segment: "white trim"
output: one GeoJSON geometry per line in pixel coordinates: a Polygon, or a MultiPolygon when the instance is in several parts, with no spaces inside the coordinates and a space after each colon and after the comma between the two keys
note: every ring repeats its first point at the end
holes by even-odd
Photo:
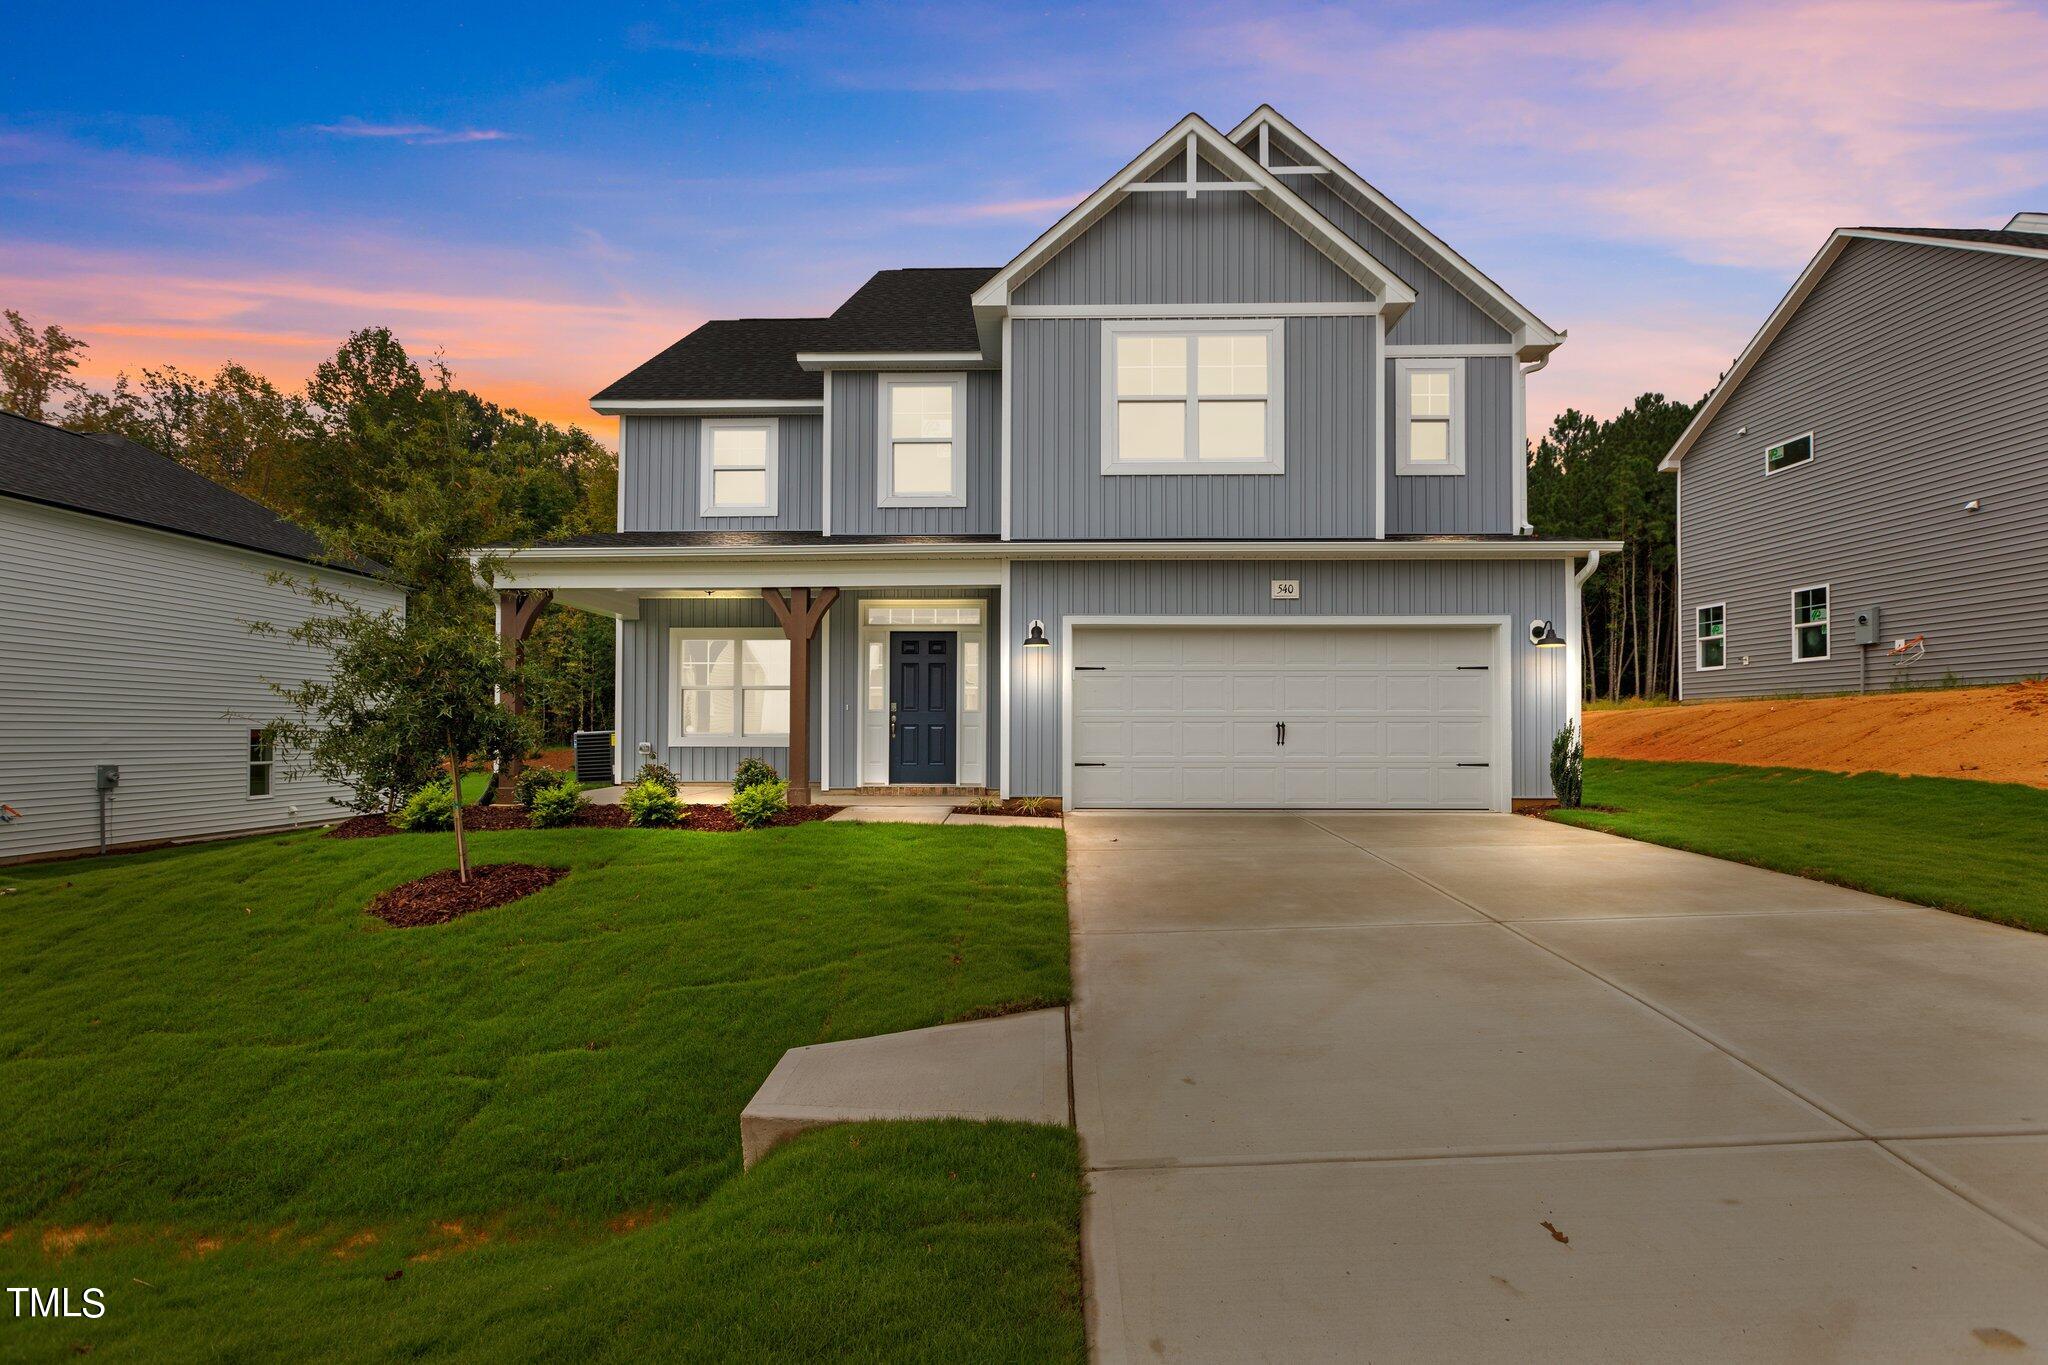
{"type": "Polygon", "coordinates": [[[2038,247],[1927,236],[1906,232],[1877,229],[1851,229],[1846,231],[1852,236],[1875,240],[1887,240],[1996,254],[2041,258],[2048,257],[2048,244],[2038,247]]]}
{"type": "Polygon", "coordinates": [[[592,400],[591,408],[603,415],[745,415],[763,413],[815,413],[820,411],[820,401],[808,399],[762,399],[733,398],[727,399],[671,400],[592,400]]]}
{"type": "Polygon", "coordinates": [[[1455,357],[1426,359],[1406,356],[1394,361],[1396,384],[1394,434],[1395,474],[1399,477],[1460,476],[1466,474],[1466,368],[1464,359],[1455,357]],[[1449,376],[1448,414],[1445,420],[1447,457],[1442,463],[1414,461],[1411,456],[1410,422],[1412,398],[1411,375],[1440,372],[1449,376]]]}
{"type": "Polygon", "coordinates": [[[1563,562],[1566,622],[1564,634],[1567,642],[1568,655],[1566,666],[1567,718],[1577,737],[1583,742],[1583,659],[1581,582],[1575,574],[1571,559],[1563,562]]]}
{"type": "Polygon", "coordinates": [[[1012,498],[1012,376],[1014,361],[1012,349],[1012,320],[1006,316],[1001,327],[1001,341],[1004,364],[1000,376],[999,456],[1000,464],[1000,536],[1005,542],[1011,538],[1012,498]]]}
{"type": "MultiPolygon", "coordinates": [[[[1674,601],[1682,606],[1684,600],[1683,535],[1683,482],[1682,469],[1674,469],[1674,529],[1676,533],[1673,570],[1674,580],[1674,601]]],[[[1677,675],[1674,686],[1676,700],[1683,702],[1685,698],[1685,669],[1676,670],[1677,675]]]]}
{"type": "Polygon", "coordinates": [[[998,795],[1007,798],[1011,793],[1011,760],[1013,701],[1012,696],[1012,659],[1015,647],[1012,641],[1012,563],[1007,560],[1003,562],[997,602],[997,620],[995,634],[1001,648],[1000,667],[999,716],[998,795]]]}
{"type": "Polygon", "coordinates": [[[631,424],[622,418],[619,424],[619,449],[615,493],[615,511],[614,530],[625,531],[625,508],[627,481],[627,459],[628,431],[631,424]]]}
{"type": "Polygon", "coordinates": [[[622,667],[623,637],[623,618],[614,617],[614,715],[612,755],[612,779],[615,784],[622,782],[621,770],[623,746],[621,739],[622,696],[624,684],[624,671],[622,667]]]}
{"type": "Polygon", "coordinates": [[[1511,528],[1516,535],[1527,534],[1531,529],[1528,513],[1528,467],[1529,455],[1527,435],[1526,383],[1528,372],[1519,362],[1511,363],[1511,414],[1508,437],[1511,478],[1511,528]]]}
{"type": "MultiPolygon", "coordinates": [[[[887,544],[715,545],[565,547],[544,545],[492,552],[506,567],[609,561],[708,560],[723,564],[768,566],[814,560],[851,566],[866,562],[932,561],[983,562],[1011,559],[1219,559],[1272,558],[1383,559],[1405,558],[1553,559],[1579,557],[1593,550],[1619,552],[1622,541],[1458,538],[1405,541],[1362,539],[1274,539],[1270,540],[925,542],[887,544]]],[[[591,581],[569,586],[615,587],[620,585],[591,581]]],[[[516,572],[508,575],[516,582],[536,586],[516,572]]]]}
{"type": "Polygon", "coordinates": [[[774,517],[778,515],[780,462],[779,455],[779,417],[707,418],[699,423],[697,455],[701,518],[719,518],[774,517]],[[716,432],[724,430],[756,430],[765,432],[764,477],[766,501],[757,505],[721,505],[716,502],[714,492],[713,446],[716,432]]]}
{"type": "Polygon", "coordinates": [[[1788,595],[1790,626],[1791,663],[1824,662],[1832,658],[1832,600],[1831,583],[1821,583],[1794,587],[1788,595]],[[1823,608],[1826,614],[1822,624],[1827,649],[1820,656],[1801,656],[1799,642],[1798,595],[1803,592],[1810,592],[1817,589],[1824,594],[1823,608]]]}
{"type": "Polygon", "coordinates": [[[1226,615],[1145,615],[1070,615],[1061,619],[1058,664],[1060,671],[1060,774],[1062,809],[1072,810],[1073,740],[1073,638],[1076,627],[1247,628],[1368,628],[1383,627],[1440,628],[1490,628],[1494,632],[1492,665],[1495,720],[1492,757],[1489,764],[1493,781],[1492,810],[1511,811],[1513,782],[1512,618],[1505,615],[1366,615],[1362,616],[1226,615]]]}
{"type": "Polygon", "coordinates": [[[1285,327],[1279,319],[1220,320],[1182,317],[1178,319],[1136,320],[1104,320],[1100,325],[1100,472],[1104,475],[1260,475],[1285,473],[1285,327]],[[1267,378],[1265,394],[1255,400],[1264,402],[1266,458],[1254,461],[1205,461],[1197,458],[1199,409],[1203,401],[1230,401],[1233,395],[1215,395],[1206,399],[1199,393],[1198,370],[1199,337],[1208,336],[1254,336],[1267,338],[1267,378]],[[1117,441],[1119,403],[1152,400],[1118,393],[1115,345],[1123,336],[1175,336],[1187,338],[1187,387],[1180,399],[1164,398],[1156,401],[1180,401],[1184,407],[1184,446],[1181,460],[1132,461],[1122,460],[1117,441]]]}
{"type": "Polygon", "coordinates": [[[961,352],[888,352],[798,353],[794,359],[804,370],[854,369],[881,370],[995,368],[980,350],[961,352]]]}
{"type": "Polygon", "coordinates": [[[1694,606],[1695,626],[1694,634],[1695,652],[1695,671],[1720,671],[1726,667],[1728,644],[1726,602],[1703,603],[1694,606]],[[1708,638],[1700,635],[1701,617],[1705,610],[1715,609],[1721,611],[1721,634],[1717,638],[1722,648],[1722,664],[1710,666],[1703,664],[1703,647],[1708,638]]]}
{"type": "Polygon", "coordinates": [[[828,373],[823,376],[823,392],[821,446],[820,526],[822,535],[829,538],[833,533],[832,503],[833,499],[833,425],[831,396],[835,377],[828,373]]]}
{"type": "Polygon", "coordinates": [[[898,630],[953,632],[962,645],[970,641],[980,644],[982,697],[976,723],[970,726],[964,700],[964,666],[955,666],[955,782],[962,786],[985,786],[987,782],[988,701],[991,664],[989,645],[991,603],[981,598],[942,599],[934,598],[901,599],[873,598],[858,601],[856,660],[856,786],[920,785],[890,783],[887,772],[888,754],[884,748],[880,781],[869,781],[867,734],[868,724],[866,668],[869,643],[878,636],[884,643],[885,708],[893,688],[893,669],[888,662],[886,642],[889,633],[898,630]],[[868,609],[873,608],[975,608],[978,615],[975,623],[895,624],[869,624],[868,609]],[[979,745],[970,744],[970,731],[979,745]]]}
{"type": "Polygon", "coordinates": [[[1239,182],[1252,186],[1252,195],[1397,314],[1413,304],[1416,294],[1399,276],[1340,230],[1284,182],[1264,168],[1199,115],[1190,113],[1042,234],[971,296],[978,321],[990,325],[1011,302],[1011,291],[1108,213],[1130,190],[1176,158],[1192,154],[1199,145],[1239,182]]]}
{"type": "Polygon", "coordinates": [[[1386,346],[1386,354],[1391,358],[1413,357],[1426,358],[1480,357],[1515,358],[1520,348],[1514,343],[1427,344],[1423,343],[1398,343],[1386,346]]]}
{"type": "Polygon", "coordinates": [[[1488,300],[1520,321],[1524,333],[1517,341],[1522,349],[1547,351],[1563,343],[1567,334],[1553,329],[1423,225],[1269,105],[1263,104],[1232,129],[1228,137],[1234,145],[1252,129],[1276,129],[1310,160],[1326,168],[1339,185],[1361,199],[1400,230],[1395,236],[1408,235],[1450,269],[1449,283],[1476,303],[1488,300]],[[1460,278],[1468,288],[1460,288],[1460,278]]]}
{"type": "MultiPolygon", "coordinates": [[[[967,388],[965,372],[943,372],[887,373],[877,375],[876,506],[881,508],[966,507],[967,388]],[[930,495],[898,494],[894,488],[894,438],[891,428],[892,388],[904,385],[947,386],[951,392],[950,436],[943,444],[950,445],[950,488],[947,493],[930,495]]],[[[935,439],[914,443],[942,444],[935,439]]]]}
{"type": "Polygon", "coordinates": [[[1157,319],[1242,318],[1376,316],[1383,310],[1377,301],[1330,301],[1326,302],[1271,302],[1242,304],[1019,304],[1007,307],[1005,319],[1157,319]]]}
{"type": "Polygon", "coordinates": [[[1386,381],[1387,363],[1385,358],[1387,325],[1383,315],[1374,318],[1374,345],[1372,355],[1372,405],[1373,503],[1374,539],[1384,541],[1386,534],[1386,509],[1389,496],[1387,436],[1390,420],[1386,407],[1386,381]]]}
{"type": "Polygon", "coordinates": [[[732,640],[735,644],[747,640],[787,641],[786,633],[778,627],[669,627],[668,638],[665,711],[668,724],[668,745],[672,748],[711,747],[715,748],[788,747],[789,732],[750,734],[744,731],[744,695],[747,690],[789,692],[789,685],[748,687],[744,682],[743,650],[735,648],[733,662],[734,680],[731,686],[734,706],[733,731],[729,734],[684,735],[680,704],[682,663],[680,656],[682,643],[687,639],[732,640]]]}
{"type": "Polygon", "coordinates": [[[832,707],[831,680],[833,671],[830,644],[832,620],[835,613],[828,609],[819,623],[819,639],[815,655],[818,660],[819,676],[819,790],[831,790],[831,723],[832,707]]]}
{"type": "Polygon", "coordinates": [[[1762,450],[1765,477],[1811,465],[1816,461],[1818,452],[1817,439],[1813,430],[1768,444],[1762,450]],[[1805,458],[1781,465],[1775,469],[1770,465],[1770,454],[1772,450],[1781,449],[1802,439],[1808,442],[1808,453],[1805,458]]]}

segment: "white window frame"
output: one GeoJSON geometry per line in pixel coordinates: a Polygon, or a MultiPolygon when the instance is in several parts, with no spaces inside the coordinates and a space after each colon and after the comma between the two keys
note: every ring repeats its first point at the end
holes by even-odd
{"type": "Polygon", "coordinates": [[[1790,594],[1791,648],[1791,658],[1794,663],[1826,661],[1831,658],[1832,642],[1832,599],[1831,584],[1822,583],[1794,588],[1790,594]],[[1827,613],[1826,619],[1822,622],[1826,647],[1821,655],[1809,656],[1801,654],[1799,636],[1801,624],[1798,618],[1798,598],[1801,593],[1817,591],[1824,593],[1823,606],[1827,613]]]}
{"type": "Polygon", "coordinates": [[[756,747],[786,747],[790,738],[787,732],[750,734],[744,731],[744,696],[747,691],[790,691],[789,686],[749,685],[744,683],[744,640],[777,640],[787,642],[787,633],[776,627],[728,627],[694,628],[675,627],[669,630],[668,670],[666,679],[668,722],[668,741],[671,747],[749,748],[756,747]],[[733,733],[724,735],[685,735],[681,701],[683,668],[682,649],[684,640],[728,640],[734,643],[733,733]]]}
{"type": "Polygon", "coordinates": [[[265,790],[261,792],[248,792],[246,799],[253,801],[272,799],[276,794],[275,769],[275,737],[263,737],[263,726],[250,726],[248,732],[248,763],[249,775],[252,781],[257,768],[263,769],[265,790]]]}
{"type": "MultiPolygon", "coordinates": [[[[1101,423],[1100,427],[1101,473],[1105,475],[1267,475],[1284,473],[1285,326],[1281,318],[1225,319],[1190,317],[1170,319],[1105,319],[1102,324],[1100,342],[1101,423]],[[1182,400],[1186,405],[1183,457],[1174,461],[1122,461],[1118,449],[1116,342],[1122,336],[1178,336],[1188,338],[1188,387],[1182,400]],[[1264,335],[1267,339],[1267,391],[1260,399],[1266,403],[1266,459],[1254,461],[1203,461],[1198,458],[1199,407],[1204,398],[1198,392],[1199,337],[1217,335],[1264,335]]],[[[1208,395],[1206,401],[1231,401],[1230,395],[1208,395]]]]}
{"type": "Polygon", "coordinates": [[[963,507],[967,505],[965,485],[967,388],[965,372],[905,372],[878,375],[877,410],[877,506],[885,508],[930,507],[963,507]],[[893,448],[898,438],[893,438],[891,418],[894,388],[906,385],[948,385],[952,393],[952,460],[950,487],[946,494],[900,494],[895,490],[893,448]]]}
{"type": "Polygon", "coordinates": [[[753,418],[708,418],[700,420],[698,455],[700,491],[700,516],[706,518],[773,517],[778,514],[779,479],[779,419],[771,417],[753,418]],[[763,504],[746,506],[718,504],[715,498],[712,455],[716,432],[723,430],[760,430],[766,432],[764,460],[766,500],[763,504]]]}
{"type": "Polygon", "coordinates": [[[1767,444],[1762,450],[1765,477],[1809,466],[1816,462],[1818,453],[1818,443],[1814,432],[1810,431],[1767,444]],[[1805,459],[1773,469],[1770,463],[1771,450],[1781,449],[1802,439],[1809,442],[1809,452],[1805,459]]]}
{"type": "Polygon", "coordinates": [[[1695,606],[1695,671],[1720,671],[1726,667],[1728,634],[1726,605],[1723,601],[1695,606]],[[1721,614],[1721,634],[1717,638],[1722,646],[1722,663],[1715,665],[1705,665],[1703,661],[1703,647],[1709,638],[1701,634],[1702,616],[1708,610],[1718,610],[1721,614]]]}
{"type": "Polygon", "coordinates": [[[1466,472],[1466,367],[1464,357],[1403,357],[1395,360],[1395,471],[1398,476],[1463,476],[1466,472]],[[1446,440],[1447,458],[1441,462],[1414,462],[1411,457],[1411,428],[1412,388],[1409,377],[1417,373],[1447,373],[1450,377],[1449,409],[1446,440]]]}

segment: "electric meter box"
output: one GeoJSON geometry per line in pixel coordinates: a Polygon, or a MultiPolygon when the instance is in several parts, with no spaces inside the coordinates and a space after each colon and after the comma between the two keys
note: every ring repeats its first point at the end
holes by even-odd
{"type": "Polygon", "coordinates": [[[1858,645],[1876,645],[1880,640],[1882,627],[1881,608],[1875,606],[1855,610],[1854,614],[1855,640],[1858,645]]]}

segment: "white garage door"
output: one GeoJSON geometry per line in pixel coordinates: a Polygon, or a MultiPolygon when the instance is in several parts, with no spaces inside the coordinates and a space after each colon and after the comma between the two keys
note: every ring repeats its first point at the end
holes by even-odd
{"type": "Polygon", "coordinates": [[[1075,627],[1070,729],[1074,807],[1322,807],[1487,808],[1494,802],[1497,724],[1492,629],[1471,627],[1075,627]]]}

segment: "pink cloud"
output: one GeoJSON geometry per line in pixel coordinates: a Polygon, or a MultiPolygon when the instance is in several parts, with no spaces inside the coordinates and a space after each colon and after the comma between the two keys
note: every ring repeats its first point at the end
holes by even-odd
{"type": "Polygon", "coordinates": [[[394,140],[410,145],[445,145],[500,141],[510,138],[512,134],[498,129],[448,129],[426,124],[410,123],[370,123],[350,116],[332,124],[314,125],[312,131],[332,136],[352,138],[394,140]]]}
{"type": "Polygon", "coordinates": [[[253,186],[271,177],[269,167],[247,162],[213,164],[154,154],[104,148],[52,133],[0,130],[0,168],[26,168],[38,174],[18,193],[45,198],[110,193],[125,195],[185,197],[227,195],[253,186]]]}

